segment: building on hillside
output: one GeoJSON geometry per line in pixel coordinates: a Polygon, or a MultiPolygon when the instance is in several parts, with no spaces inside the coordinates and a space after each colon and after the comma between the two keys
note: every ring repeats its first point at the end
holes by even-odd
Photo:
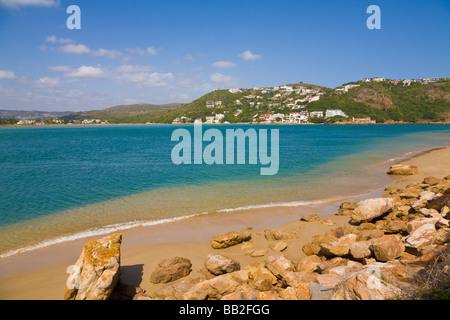
{"type": "Polygon", "coordinates": [[[348,117],[342,110],[338,109],[327,109],[325,113],[325,118],[331,118],[337,116],[341,116],[346,118],[348,117]]]}
{"type": "Polygon", "coordinates": [[[309,114],[310,117],[322,117],[324,116],[323,111],[311,111],[309,114]]]}
{"type": "Polygon", "coordinates": [[[213,101],[206,101],[206,107],[209,108],[213,108],[215,104],[215,102],[213,101]]]}

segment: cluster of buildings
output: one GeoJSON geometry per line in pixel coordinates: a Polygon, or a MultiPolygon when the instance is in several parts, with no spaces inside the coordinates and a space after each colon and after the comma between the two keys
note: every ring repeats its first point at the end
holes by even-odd
{"type": "Polygon", "coordinates": [[[360,81],[365,82],[376,82],[389,81],[389,83],[396,84],[403,83],[403,85],[409,85],[412,83],[416,83],[427,84],[436,82],[440,80],[440,78],[436,77],[424,78],[414,79],[394,80],[390,80],[383,78],[376,77],[374,78],[365,78],[360,81]]]}

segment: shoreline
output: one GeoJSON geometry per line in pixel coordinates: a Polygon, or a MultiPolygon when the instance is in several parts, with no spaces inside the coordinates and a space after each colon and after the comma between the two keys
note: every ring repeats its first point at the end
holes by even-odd
{"type": "MultiPolygon", "coordinates": [[[[163,259],[178,255],[188,257],[192,262],[194,275],[200,272],[206,255],[213,250],[209,244],[209,239],[216,234],[249,229],[256,234],[253,242],[256,249],[267,244],[262,235],[265,228],[275,229],[288,227],[299,227],[302,231],[301,238],[294,244],[290,244],[286,252],[296,260],[304,256],[300,246],[310,241],[313,235],[322,233],[331,228],[348,223],[350,216],[339,216],[335,215],[340,204],[344,201],[352,201],[381,196],[384,185],[368,193],[353,197],[335,199],[327,203],[319,203],[297,207],[274,207],[237,211],[230,215],[225,212],[207,216],[199,216],[179,221],[144,227],[138,227],[123,231],[121,274],[121,282],[140,287],[151,293],[163,285],[150,284],[149,276],[159,262],[163,259]],[[321,219],[333,219],[337,223],[333,226],[322,226],[320,222],[307,223],[299,220],[301,216],[317,213],[321,219]]],[[[87,240],[100,237],[95,236],[66,242],[0,259],[0,299],[62,299],[64,295],[67,267],[75,262],[87,240]]],[[[419,175],[395,177],[389,185],[402,186],[430,175],[439,177],[448,174],[450,147],[437,148],[411,155],[407,158],[384,164],[387,168],[392,164],[400,162],[419,166],[419,175]]],[[[243,266],[249,263],[263,260],[264,258],[250,258],[237,246],[221,249],[220,253],[239,260],[243,266]]]]}
{"type": "MultiPolygon", "coordinates": [[[[202,123],[202,125],[296,125],[294,126],[301,125],[355,125],[359,126],[364,125],[450,125],[450,121],[430,122],[401,122],[369,123],[346,122],[324,123],[288,123],[276,122],[274,123],[270,122],[251,123],[247,122],[227,123],[202,123]]],[[[117,126],[134,126],[157,125],[171,126],[188,125],[194,125],[194,123],[109,123],[105,124],[54,124],[32,125],[16,125],[18,124],[10,125],[11,124],[4,125],[0,125],[0,128],[38,128],[42,127],[46,128],[51,127],[94,127],[117,126]]]]}

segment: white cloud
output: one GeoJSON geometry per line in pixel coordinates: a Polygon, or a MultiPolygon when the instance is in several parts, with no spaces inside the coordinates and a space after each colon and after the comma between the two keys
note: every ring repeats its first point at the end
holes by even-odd
{"type": "Polygon", "coordinates": [[[230,61],[218,61],[212,64],[213,67],[225,69],[226,68],[232,68],[236,67],[236,64],[230,61]]]}
{"type": "Polygon", "coordinates": [[[0,6],[1,6],[9,8],[16,8],[24,6],[42,6],[46,7],[57,6],[60,4],[60,0],[0,0],[0,6]]]}
{"type": "Polygon", "coordinates": [[[56,78],[44,77],[34,82],[33,86],[37,88],[48,88],[59,87],[61,84],[61,82],[59,78],[56,78]]]}
{"type": "Polygon", "coordinates": [[[238,55],[242,58],[242,59],[246,61],[257,60],[262,58],[262,56],[257,54],[253,54],[250,50],[248,50],[238,55]]]}
{"type": "Polygon", "coordinates": [[[153,47],[148,47],[146,51],[149,56],[152,56],[157,55],[157,49],[156,49],[153,47]]]}
{"type": "Polygon", "coordinates": [[[48,70],[58,72],[67,72],[71,71],[71,68],[67,66],[52,66],[48,67],[48,70]]]}
{"type": "Polygon", "coordinates": [[[51,36],[47,36],[46,38],[46,42],[50,43],[54,43],[65,44],[74,42],[75,41],[69,38],[58,38],[54,35],[51,36]]]}
{"type": "Polygon", "coordinates": [[[3,79],[7,79],[11,80],[16,78],[15,74],[14,73],[14,72],[6,70],[0,70],[0,80],[3,79]]]}
{"type": "Polygon", "coordinates": [[[97,67],[89,66],[84,66],[84,65],[80,67],[75,69],[71,69],[70,71],[64,73],[65,78],[66,77],[77,78],[103,78],[106,76],[105,72],[101,69],[97,67]]]}
{"type": "Polygon", "coordinates": [[[224,75],[220,73],[215,73],[210,76],[210,80],[214,82],[215,84],[220,86],[221,87],[228,87],[233,86],[237,83],[236,79],[231,76],[224,75]]]}
{"type": "Polygon", "coordinates": [[[130,48],[124,49],[128,52],[134,54],[142,55],[145,54],[145,51],[142,49],[138,47],[136,48],[130,48]]]}
{"type": "Polygon", "coordinates": [[[101,48],[97,50],[92,53],[93,56],[99,56],[103,57],[105,56],[112,59],[117,58],[122,56],[122,53],[118,51],[114,50],[109,50],[101,48]]]}
{"type": "Polygon", "coordinates": [[[86,54],[90,53],[91,51],[89,48],[82,44],[68,44],[68,45],[60,47],[59,50],[62,52],[69,54],[75,54],[79,55],[86,54]]]}

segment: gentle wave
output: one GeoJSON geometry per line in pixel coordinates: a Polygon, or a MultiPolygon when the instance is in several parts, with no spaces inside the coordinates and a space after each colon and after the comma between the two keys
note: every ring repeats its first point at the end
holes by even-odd
{"type": "Polygon", "coordinates": [[[300,201],[288,202],[272,203],[261,205],[253,205],[242,207],[233,208],[229,209],[225,209],[217,210],[218,213],[227,212],[255,209],[269,208],[276,207],[292,207],[308,205],[313,204],[318,204],[323,203],[323,200],[318,200],[314,201],[300,201]]]}
{"type": "Polygon", "coordinates": [[[137,227],[141,227],[157,225],[171,222],[183,220],[207,214],[209,212],[200,213],[182,216],[158,220],[142,221],[134,221],[123,223],[116,224],[93,229],[88,230],[73,234],[47,240],[34,245],[24,247],[17,249],[11,250],[0,254],[0,259],[8,257],[17,254],[32,251],[38,249],[47,247],[52,245],[61,243],[80,239],[95,236],[99,236],[123,230],[131,229],[137,227]]]}
{"type": "MultiPolygon", "coordinates": [[[[134,221],[110,225],[98,228],[88,230],[69,235],[59,237],[43,241],[37,244],[16,249],[8,251],[4,253],[0,253],[0,259],[15,255],[21,253],[27,252],[57,244],[89,237],[109,234],[114,232],[126,230],[138,227],[152,226],[167,223],[184,220],[208,214],[212,212],[202,212],[193,214],[159,220],[139,221],[134,221]]],[[[317,200],[315,201],[300,201],[288,202],[272,203],[261,205],[254,205],[225,209],[221,209],[213,212],[222,213],[246,210],[279,207],[290,207],[303,206],[313,204],[319,204],[325,202],[322,200],[317,200]]]]}

